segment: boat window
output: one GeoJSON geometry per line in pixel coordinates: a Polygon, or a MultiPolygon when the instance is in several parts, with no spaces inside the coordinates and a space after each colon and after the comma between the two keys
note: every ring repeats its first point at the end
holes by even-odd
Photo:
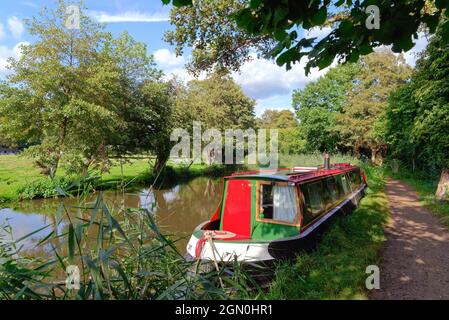
{"type": "Polygon", "coordinates": [[[305,210],[309,216],[314,217],[318,215],[324,210],[323,203],[323,192],[322,181],[318,181],[304,185],[303,190],[305,201],[305,210]]]}
{"type": "Polygon", "coordinates": [[[343,189],[345,195],[349,194],[351,190],[350,187],[348,179],[346,175],[347,174],[342,174],[339,178],[339,180],[343,189]]]}
{"type": "MultiPolygon", "coordinates": [[[[334,207],[345,195],[345,189],[341,177],[335,176],[337,177],[331,177],[321,180],[305,184],[301,188],[304,202],[303,219],[303,225],[306,225],[324,212],[334,207]]],[[[349,185],[345,183],[347,190],[349,190],[349,185]]]]}
{"type": "Polygon", "coordinates": [[[272,220],[273,222],[277,222],[289,224],[297,224],[298,209],[298,205],[295,188],[296,187],[285,184],[267,183],[261,183],[259,188],[259,218],[263,220],[272,220]]]}
{"type": "Polygon", "coordinates": [[[340,197],[339,191],[338,188],[337,181],[335,177],[329,177],[331,178],[327,178],[324,182],[326,193],[326,195],[327,201],[331,203],[332,204],[337,201],[340,197]]]}
{"type": "Polygon", "coordinates": [[[357,189],[360,185],[361,183],[361,179],[360,172],[357,170],[349,173],[350,181],[352,189],[353,190],[357,189]]]}

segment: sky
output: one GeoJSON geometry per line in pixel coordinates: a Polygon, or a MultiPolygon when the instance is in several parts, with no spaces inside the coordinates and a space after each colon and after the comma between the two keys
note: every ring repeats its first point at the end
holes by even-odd
{"type": "MultiPolygon", "coordinates": [[[[137,40],[146,43],[150,54],[153,54],[158,67],[163,70],[167,78],[175,75],[187,81],[193,78],[184,68],[185,63],[190,59],[190,50],[186,50],[183,56],[176,57],[173,47],[163,41],[164,31],[173,29],[169,22],[169,15],[170,7],[162,5],[162,0],[84,0],[89,14],[97,21],[106,23],[106,30],[116,35],[126,30],[137,40]]],[[[233,77],[247,95],[256,100],[255,110],[257,115],[261,115],[265,109],[292,109],[291,104],[293,90],[303,88],[308,82],[316,80],[328,70],[313,69],[307,78],[304,71],[305,60],[295,65],[290,71],[286,71],[284,67],[278,67],[273,61],[260,59],[254,56],[252,60],[244,64],[239,73],[232,73],[233,77]]],[[[31,18],[38,13],[41,7],[46,6],[53,9],[57,2],[53,0],[18,0],[14,1],[6,0],[0,0],[0,78],[4,78],[8,74],[7,61],[9,57],[17,58],[21,55],[19,47],[23,43],[32,43],[33,39],[27,32],[23,19],[31,18]]],[[[413,66],[416,60],[415,54],[425,48],[427,41],[424,36],[420,36],[414,49],[405,55],[407,62],[413,66]]],[[[311,36],[324,37],[331,29],[313,30],[307,35],[311,36]]]]}

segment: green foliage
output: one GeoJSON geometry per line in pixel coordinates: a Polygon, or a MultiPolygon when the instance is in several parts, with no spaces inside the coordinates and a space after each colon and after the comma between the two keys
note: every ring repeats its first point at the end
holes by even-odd
{"type": "Polygon", "coordinates": [[[19,199],[24,200],[29,200],[39,198],[48,198],[60,196],[60,194],[57,189],[65,190],[69,187],[71,183],[70,179],[63,177],[55,177],[54,179],[48,178],[42,178],[29,183],[17,189],[19,199]]]}
{"type": "MultiPolygon", "coordinates": [[[[304,153],[285,155],[287,154],[279,154],[279,162],[280,167],[287,168],[291,168],[297,166],[317,166],[323,164],[323,154],[318,152],[313,153],[304,153]]],[[[331,153],[331,163],[347,163],[356,164],[360,161],[352,156],[346,154],[336,153],[331,153]]]]}
{"type": "Polygon", "coordinates": [[[276,270],[276,277],[269,290],[268,298],[273,299],[368,299],[368,293],[365,286],[366,274],[366,266],[371,265],[377,265],[379,261],[379,252],[385,239],[383,229],[388,220],[388,202],[383,189],[383,178],[381,170],[368,167],[362,167],[367,174],[369,189],[359,208],[348,216],[335,218],[331,226],[322,234],[319,246],[312,251],[301,253],[293,263],[281,263],[276,270]]]}
{"type": "Polygon", "coordinates": [[[210,128],[216,128],[223,131],[227,129],[242,129],[253,128],[255,125],[255,118],[254,111],[255,101],[246,96],[240,87],[230,76],[219,73],[214,73],[204,80],[194,80],[188,83],[187,88],[181,88],[177,90],[183,90],[176,102],[175,121],[184,128],[191,128],[193,121],[201,121],[203,129],[210,128]]]}
{"type": "Polygon", "coordinates": [[[337,117],[337,124],[335,129],[341,136],[346,146],[352,149],[355,154],[359,154],[367,150],[371,152],[372,162],[380,161],[385,145],[382,135],[378,132],[379,122],[383,111],[387,106],[390,93],[402,85],[404,85],[409,78],[411,73],[411,68],[406,64],[402,54],[398,56],[387,50],[381,50],[368,55],[362,59],[360,72],[355,78],[355,84],[348,93],[348,100],[342,111],[337,117]]]}
{"type": "MultiPolygon", "coordinates": [[[[229,11],[219,9],[229,1],[173,1],[179,8],[175,8],[172,20],[176,27],[175,36],[168,38],[172,43],[176,43],[179,47],[196,44],[197,39],[204,45],[200,45],[198,50],[194,49],[193,55],[201,56],[198,70],[211,69],[216,63],[236,69],[244,60],[251,48],[261,46],[260,53],[264,54],[270,46],[274,47],[270,52],[270,56],[277,59],[277,63],[290,69],[292,64],[300,61],[303,56],[307,57],[306,74],[314,67],[322,69],[327,67],[337,58],[342,62],[356,62],[360,56],[372,53],[374,48],[384,45],[389,46],[397,53],[411,49],[422,25],[426,26],[431,34],[435,33],[438,24],[444,15],[448,17],[449,1],[397,0],[364,1],[321,0],[301,1],[293,0],[277,1],[265,0],[261,1],[235,0],[229,6],[229,11]],[[369,15],[365,11],[368,6],[374,4],[379,7],[381,18],[380,29],[368,29],[365,23],[369,15]],[[322,39],[310,38],[301,34],[300,29],[309,30],[313,28],[327,26],[333,29],[322,39]],[[265,46],[272,41],[275,45],[265,46]],[[206,14],[202,15],[203,9],[206,14]]],[[[442,36],[445,43],[449,42],[449,22],[445,22],[442,36]]],[[[171,1],[163,0],[164,4],[171,1]]]]}
{"type": "Polygon", "coordinates": [[[106,300],[215,299],[249,298],[262,292],[237,262],[230,267],[222,267],[220,271],[201,272],[199,263],[186,261],[174,245],[174,240],[163,235],[156,224],[151,208],[142,209],[128,208],[112,211],[100,193],[95,203],[84,203],[80,200],[76,219],[70,217],[63,202],[57,211],[55,226],[48,225],[40,231],[48,229],[48,234],[37,245],[53,247],[54,257],[46,261],[40,261],[34,258],[26,259],[17,254],[16,248],[25,240],[32,236],[36,231],[10,244],[0,238],[0,295],[1,299],[86,300],[106,300]],[[80,273],[80,290],[69,290],[63,281],[55,281],[62,274],[65,281],[66,268],[68,264],[78,266],[80,273]],[[64,241],[66,250],[58,250],[51,245],[52,241],[64,241]],[[66,213],[69,220],[68,226],[61,226],[62,217],[66,213]],[[58,227],[62,227],[62,232],[57,232],[58,227]],[[92,233],[97,236],[92,239],[92,233]]]}
{"type": "Polygon", "coordinates": [[[167,31],[165,35],[165,40],[172,45],[176,45],[176,54],[182,55],[185,47],[192,47],[192,59],[187,66],[188,70],[198,74],[204,70],[211,70],[213,65],[216,69],[228,68],[234,70],[238,70],[239,66],[249,59],[250,52],[255,50],[267,55],[273,47],[272,42],[268,40],[266,36],[253,36],[239,29],[233,17],[238,11],[244,8],[244,2],[240,0],[201,0],[196,2],[191,6],[173,8],[170,17],[171,22],[175,27],[175,31],[167,31]]]}
{"type": "Polygon", "coordinates": [[[426,50],[421,56],[412,75],[411,82],[396,92],[392,97],[384,115],[385,121],[384,133],[390,148],[390,156],[401,160],[410,167],[414,164],[420,169],[436,171],[449,167],[449,139],[447,134],[449,126],[449,45],[445,44],[440,34],[445,30],[441,26],[437,34],[432,38],[426,50]]]}
{"type": "Polygon", "coordinates": [[[317,150],[321,152],[328,151],[335,151],[339,145],[341,148],[341,135],[333,129],[336,125],[336,114],[342,111],[344,106],[347,102],[347,94],[353,88],[356,75],[360,72],[361,65],[355,64],[340,65],[331,69],[316,81],[308,83],[305,88],[299,90],[295,90],[293,94],[293,106],[300,121],[300,127],[301,133],[306,141],[306,151],[312,152],[317,150]]]}
{"type": "Polygon", "coordinates": [[[288,110],[283,110],[267,109],[257,120],[257,124],[259,128],[266,129],[279,129],[294,128],[298,126],[298,122],[295,118],[293,113],[288,110]]]}
{"type": "Polygon", "coordinates": [[[306,152],[306,141],[304,140],[300,130],[300,127],[296,126],[297,127],[283,128],[279,129],[278,143],[279,153],[285,155],[296,154],[300,154],[306,152]]]}
{"type": "Polygon", "coordinates": [[[160,71],[155,68],[152,56],[148,55],[146,46],[132,39],[129,34],[123,33],[117,38],[104,31],[103,26],[95,22],[82,11],[80,30],[66,29],[65,24],[67,2],[61,0],[57,9],[53,11],[45,9],[37,16],[27,22],[28,31],[37,41],[22,47],[23,55],[17,60],[9,60],[12,75],[0,87],[0,132],[5,139],[11,142],[23,140],[32,146],[26,151],[34,158],[44,174],[54,177],[62,162],[67,171],[85,175],[90,168],[109,169],[111,155],[144,149],[158,154],[161,143],[157,138],[165,137],[167,115],[161,111],[164,107],[170,112],[169,91],[160,88],[160,71]],[[153,124],[154,130],[149,133],[151,137],[139,141],[137,137],[142,133],[142,125],[153,124]],[[159,142],[149,145],[148,140],[159,142]]]}

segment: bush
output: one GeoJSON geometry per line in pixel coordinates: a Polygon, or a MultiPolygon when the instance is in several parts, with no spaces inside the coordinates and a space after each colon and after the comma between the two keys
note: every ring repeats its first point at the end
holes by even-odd
{"type": "Polygon", "coordinates": [[[78,194],[82,192],[89,192],[96,188],[102,189],[102,185],[99,177],[85,177],[77,179],[69,177],[57,177],[53,179],[49,178],[44,178],[36,180],[21,187],[17,191],[19,200],[29,200],[43,198],[49,198],[53,197],[64,196],[68,193],[73,193],[78,194]]]}

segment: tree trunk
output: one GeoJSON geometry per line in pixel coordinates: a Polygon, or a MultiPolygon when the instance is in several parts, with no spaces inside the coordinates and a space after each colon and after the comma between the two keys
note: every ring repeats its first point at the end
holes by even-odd
{"type": "Polygon", "coordinates": [[[371,150],[371,159],[372,163],[376,165],[380,165],[380,167],[383,163],[382,148],[380,147],[372,147],[371,150]]]}
{"type": "Polygon", "coordinates": [[[438,200],[449,200],[449,169],[444,169],[441,174],[440,180],[435,195],[438,200]]]}
{"type": "Polygon", "coordinates": [[[155,175],[157,177],[165,166],[168,160],[169,156],[165,155],[157,155],[153,169],[153,175],[155,175]]]}

